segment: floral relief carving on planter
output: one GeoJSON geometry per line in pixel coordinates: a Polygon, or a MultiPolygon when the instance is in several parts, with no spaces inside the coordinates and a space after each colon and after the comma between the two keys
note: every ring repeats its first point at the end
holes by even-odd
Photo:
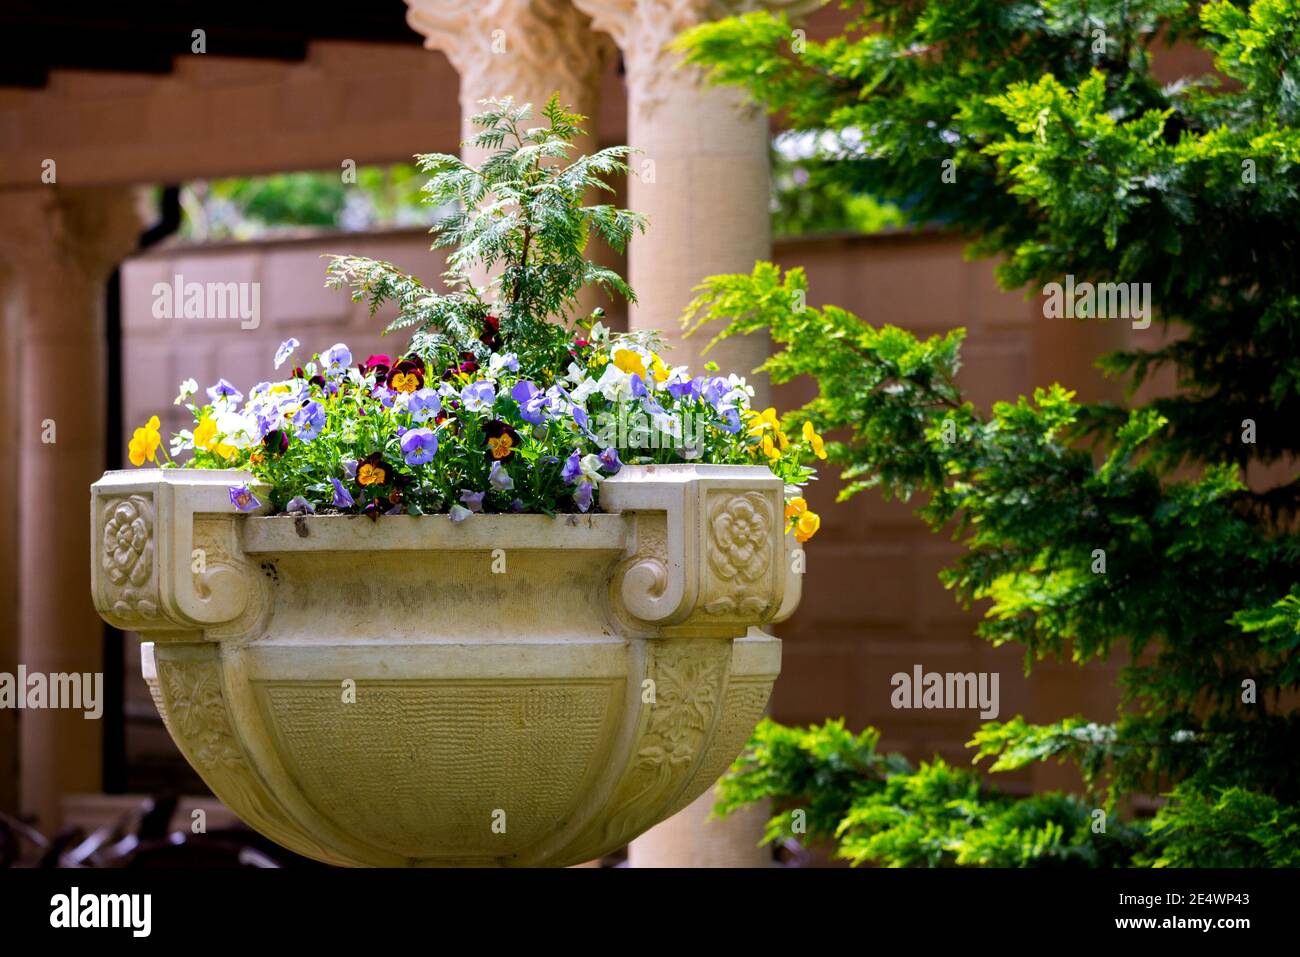
{"type": "Polygon", "coordinates": [[[153,554],[153,509],[151,496],[136,494],[105,499],[101,505],[102,541],[100,566],[106,579],[105,594],[115,614],[123,620],[154,619],[159,613],[153,554]]]}
{"type": "Polygon", "coordinates": [[[769,609],[773,597],[760,586],[770,567],[773,548],[771,505],[762,493],[751,492],[735,495],[724,493],[711,493],[709,517],[710,544],[709,563],[716,577],[704,610],[715,615],[733,615],[737,612],[760,619],[769,609]]]}
{"type": "Polygon", "coordinates": [[[251,480],[238,471],[158,469],[108,473],[92,489],[94,596],[104,618],[142,633],[144,671],[169,732],[215,794],[258,831],[300,853],[330,863],[356,865],[562,865],[578,863],[618,848],[712,786],[752,732],[780,668],[780,643],[756,627],[791,613],[798,597],[798,576],[786,573],[793,544],[779,521],[783,483],[762,466],[628,466],[602,484],[602,513],[586,515],[478,515],[458,525],[444,516],[267,516],[236,513],[228,489],[251,480]],[[509,574],[488,573],[495,549],[507,555],[509,574]],[[158,608],[153,618],[135,612],[140,596],[158,608]]]}

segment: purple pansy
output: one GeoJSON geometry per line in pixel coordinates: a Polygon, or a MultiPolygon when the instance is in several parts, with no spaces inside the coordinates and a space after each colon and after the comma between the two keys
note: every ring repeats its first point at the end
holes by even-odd
{"type": "Polygon", "coordinates": [[[345,375],[353,360],[353,356],[347,346],[342,343],[337,343],[328,350],[321,357],[325,365],[324,374],[329,378],[340,378],[345,375]]]}
{"type": "Polygon", "coordinates": [[[207,394],[213,402],[224,399],[233,404],[237,404],[242,401],[243,395],[238,389],[222,377],[217,384],[207,389],[207,394]]]}
{"type": "Polygon", "coordinates": [[[513,479],[505,468],[503,468],[500,461],[493,461],[491,465],[489,481],[493,488],[499,491],[506,491],[513,490],[514,486],[513,479]]]}
{"type": "Polygon", "coordinates": [[[280,344],[275,354],[274,365],[274,369],[279,369],[292,355],[295,349],[301,345],[300,341],[296,338],[291,337],[280,344]]]}
{"type": "Polygon", "coordinates": [[[679,400],[698,399],[701,395],[706,381],[701,377],[674,382],[668,386],[668,390],[673,397],[679,400]]]}
{"type": "Polygon", "coordinates": [[[593,499],[593,483],[589,481],[584,481],[578,487],[573,495],[574,501],[580,511],[585,513],[590,509],[593,499]]]}
{"type": "Polygon", "coordinates": [[[470,511],[475,513],[482,512],[482,505],[486,492],[477,492],[466,489],[461,489],[460,500],[470,511]]]}
{"type": "Polygon", "coordinates": [[[488,410],[494,404],[496,397],[495,385],[490,381],[486,380],[481,380],[469,384],[462,389],[460,396],[465,409],[470,412],[476,413],[488,410]]]}
{"type": "Polygon", "coordinates": [[[401,438],[400,445],[406,464],[414,466],[424,464],[433,460],[439,445],[437,436],[432,429],[424,428],[414,428],[406,431],[401,438]]]}
{"type": "Polygon", "coordinates": [[[723,421],[722,429],[731,434],[735,434],[739,432],[742,426],[739,414],[735,407],[727,406],[718,410],[722,417],[723,421]]]}
{"type": "Polygon", "coordinates": [[[229,487],[229,498],[232,505],[239,511],[244,512],[251,511],[260,507],[261,503],[255,496],[247,483],[229,487]]]}
{"type": "Polygon", "coordinates": [[[335,507],[342,509],[350,508],[354,506],[354,499],[339,479],[332,476],[330,480],[333,485],[334,489],[333,503],[335,507]]]}
{"type": "Polygon", "coordinates": [[[452,522],[462,522],[473,514],[470,509],[466,508],[462,505],[456,504],[449,509],[449,516],[452,522]]]}
{"type": "Polygon", "coordinates": [[[623,464],[620,459],[616,447],[610,447],[599,454],[599,458],[604,469],[611,475],[617,473],[621,468],[623,464]]]}
{"type": "Polygon", "coordinates": [[[520,414],[523,419],[533,425],[541,425],[548,398],[533,382],[522,380],[515,385],[510,394],[520,407],[520,414]]]}
{"type": "Polygon", "coordinates": [[[308,402],[295,413],[292,420],[298,435],[303,440],[310,441],[318,436],[326,424],[326,412],[324,406],[314,400],[308,402]]]}
{"type": "Polygon", "coordinates": [[[581,453],[575,450],[569,458],[568,458],[562,471],[562,478],[567,483],[573,483],[579,478],[582,473],[581,466],[581,453]]]}
{"type": "Polygon", "coordinates": [[[713,377],[703,387],[701,394],[705,401],[716,408],[730,390],[728,381],[720,377],[713,377]]]}
{"type": "Polygon", "coordinates": [[[422,423],[442,412],[442,403],[438,394],[434,389],[426,387],[413,392],[408,401],[407,408],[414,422],[422,423]]]}

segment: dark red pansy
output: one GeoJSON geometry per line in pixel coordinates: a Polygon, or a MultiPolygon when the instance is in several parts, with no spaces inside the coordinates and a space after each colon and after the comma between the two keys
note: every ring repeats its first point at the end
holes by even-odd
{"type": "Polygon", "coordinates": [[[263,443],[268,454],[277,455],[283,454],[288,449],[289,443],[289,436],[284,430],[276,429],[268,432],[264,438],[263,443]]]}
{"type": "Polygon", "coordinates": [[[368,356],[365,362],[360,364],[359,368],[363,376],[374,375],[377,381],[385,380],[393,363],[390,356],[382,354],[368,356]]]}
{"type": "Polygon", "coordinates": [[[502,344],[502,338],[500,334],[500,322],[498,318],[490,315],[484,319],[484,326],[483,331],[478,340],[486,345],[490,349],[494,351],[498,350],[502,344]]]}

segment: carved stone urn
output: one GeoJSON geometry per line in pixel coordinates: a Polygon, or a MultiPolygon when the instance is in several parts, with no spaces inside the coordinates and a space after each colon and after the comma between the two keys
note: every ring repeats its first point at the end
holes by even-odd
{"type": "Polygon", "coordinates": [[[780,667],[780,642],[756,627],[789,616],[799,599],[799,576],[792,569],[793,536],[783,535],[783,485],[764,466],[626,466],[600,488],[602,513],[587,515],[477,515],[455,524],[446,516],[269,516],[235,511],[227,490],[252,478],[240,471],[158,469],[109,472],[92,487],[92,589],[100,615],[116,627],[141,633],[145,677],[171,737],[216,795],[254,829],[302,855],[338,865],[569,865],[613,851],[710,788],[741,750],[763,710],[780,667]]]}

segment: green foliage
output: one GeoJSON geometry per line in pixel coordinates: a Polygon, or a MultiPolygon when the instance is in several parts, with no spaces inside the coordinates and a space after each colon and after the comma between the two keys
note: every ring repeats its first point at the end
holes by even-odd
{"type": "Polygon", "coordinates": [[[773,211],[772,228],[774,236],[783,237],[849,232],[868,234],[905,226],[908,220],[898,207],[855,192],[840,181],[832,165],[816,157],[802,157],[782,147],[786,138],[779,138],[772,152],[773,211]]]}
{"type": "Polygon", "coordinates": [[[478,339],[483,323],[490,315],[500,320],[501,333],[520,351],[545,352],[559,363],[567,349],[565,327],[549,320],[568,318],[577,305],[577,292],[590,282],[635,302],[633,291],[616,272],[589,261],[584,253],[593,232],[617,251],[623,251],[634,232],[645,230],[644,216],[606,204],[583,205],[584,197],[591,191],[613,192],[605,178],[626,171],[627,146],[614,146],[567,163],[582,116],[566,112],[553,95],[542,113],[548,125],[527,128],[529,105],[516,106],[511,99],[485,101],[485,110],[471,118],[480,129],[470,144],[495,151],[478,169],[450,154],[426,154],[417,158],[420,170],[433,174],[424,188],[426,202],[438,207],[453,205],[457,210],[434,225],[434,248],[452,248],[444,278],[450,291],[442,294],[426,288],[388,263],[345,256],[334,257],[329,270],[330,285],[351,287],[354,299],[368,302],[372,316],[383,302],[396,301],[400,314],[388,330],[414,328],[413,349],[450,358],[465,352],[481,358],[487,349],[478,339]],[[473,269],[491,270],[503,266],[483,290],[469,280],[473,269]]]}
{"type": "MultiPolygon", "coordinates": [[[[1026,670],[1045,657],[1122,658],[1123,705],[1115,722],[1100,726],[1075,717],[1039,727],[1019,719],[985,725],[972,742],[997,772],[1052,758],[1075,761],[1112,809],[1127,794],[1167,794],[1137,863],[1274,865],[1291,859],[1258,830],[1264,819],[1292,828],[1300,801],[1300,719],[1293,704],[1300,685],[1300,485],[1292,470],[1300,444],[1300,232],[1300,128],[1300,4],[1292,0],[1197,4],[1163,0],[1094,3],[973,1],[959,4],[862,2],[847,34],[793,54],[782,17],[756,13],[694,29],[679,42],[689,58],[829,143],[826,174],[845,188],[897,203],[914,218],[947,222],[970,238],[972,254],[1000,256],[999,281],[1032,294],[1069,273],[1081,280],[1152,283],[1156,319],[1177,331],[1150,347],[1102,357],[1101,367],[1137,388],[1157,368],[1173,370],[1177,392],[1132,406],[1080,402],[1059,384],[977,411],[956,388],[963,330],[923,339],[889,326],[874,329],[840,308],[807,306],[807,277],[760,263],[750,275],[709,278],[687,315],[690,325],[724,323],[722,336],[767,331],[780,349],[763,367],[779,382],[812,376],[819,395],[791,416],[841,437],[826,447],[847,481],[842,498],[873,487],[890,496],[923,498],[918,514],[935,530],[950,530],[966,551],[941,577],[961,603],[989,602],[979,633],[993,643],[1023,646],[1026,670]],[[1221,74],[1166,85],[1151,72],[1152,49],[1161,37],[1189,39],[1209,49],[1221,74]],[[1291,473],[1267,486],[1260,465],[1291,473]],[[956,182],[942,178],[943,161],[955,163],[956,182]]],[[[867,856],[902,861],[904,849],[876,842],[867,856]]],[[[945,831],[940,817],[915,834],[945,831]]]]}
{"type": "Polygon", "coordinates": [[[428,224],[432,217],[422,203],[420,172],[411,163],[382,166],[360,166],[355,169],[355,183],[345,182],[339,171],[279,173],[265,176],[239,177],[187,183],[182,191],[181,235],[189,241],[245,239],[289,228],[367,228],[377,226],[428,224]]]}
{"type": "Polygon", "coordinates": [[[978,775],[940,760],[914,767],[902,756],[877,752],[878,732],[870,727],[855,738],[838,720],[805,729],[784,727],[765,718],[730,774],[720,782],[717,813],[725,814],[758,801],[771,800],[776,806],[763,841],[838,841],[838,855],[854,864],[871,863],[893,866],[1129,866],[1142,843],[1145,827],[1122,824],[1115,816],[1100,813],[1075,797],[1052,793],[1017,800],[985,786],[978,775]]]}

